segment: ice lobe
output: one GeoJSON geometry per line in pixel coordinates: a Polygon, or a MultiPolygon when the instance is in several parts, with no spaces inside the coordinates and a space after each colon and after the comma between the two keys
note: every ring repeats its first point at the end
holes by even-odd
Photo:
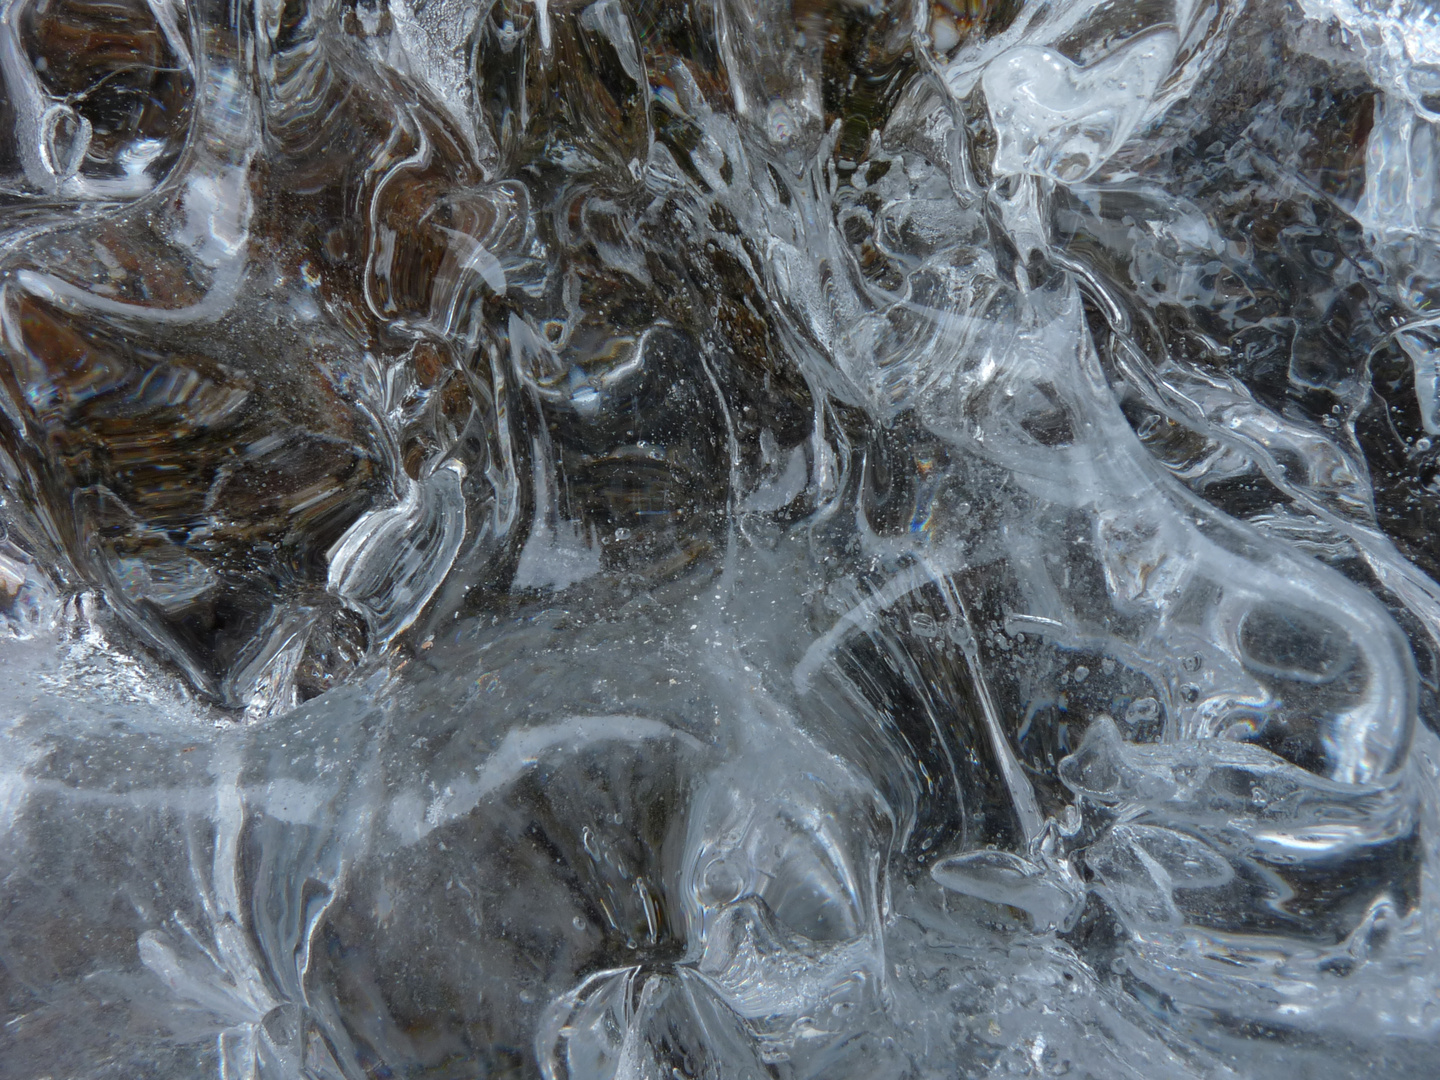
{"type": "Polygon", "coordinates": [[[1435,16],[1421,5],[1335,2],[997,4],[606,0],[303,0],[249,4],[13,0],[0,19],[0,620],[7,675],[0,689],[0,1072],[9,1077],[544,1077],[549,1080],[1067,1075],[1156,1078],[1427,1075],[1440,1037],[1437,458],[1435,16]]]}
{"type": "Polygon", "coordinates": [[[1082,181],[1095,172],[1134,131],[1162,77],[1170,70],[1178,42],[1173,30],[1161,29],[1137,41],[1127,41],[1123,47],[1083,68],[1059,53],[1029,45],[1016,46],[986,66],[982,84],[998,138],[994,169],[1009,174],[1032,173],[1068,182],[1082,181]]]}

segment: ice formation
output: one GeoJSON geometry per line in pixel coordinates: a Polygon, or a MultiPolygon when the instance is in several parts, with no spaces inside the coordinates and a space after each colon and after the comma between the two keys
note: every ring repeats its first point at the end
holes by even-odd
{"type": "Polygon", "coordinates": [[[1017,1076],[1157,1079],[1434,1076],[1440,1034],[1440,10],[1420,0],[4,0],[0,47],[0,1074],[9,1079],[862,1080],[1017,1076]]]}

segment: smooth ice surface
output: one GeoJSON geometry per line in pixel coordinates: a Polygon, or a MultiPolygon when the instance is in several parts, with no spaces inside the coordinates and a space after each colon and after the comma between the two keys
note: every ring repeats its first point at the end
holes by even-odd
{"type": "Polygon", "coordinates": [[[88,1079],[920,1080],[927,1077],[1427,1078],[1440,1051],[1440,12],[1423,0],[253,0],[3,0],[0,60],[0,1077],[88,1079]]]}

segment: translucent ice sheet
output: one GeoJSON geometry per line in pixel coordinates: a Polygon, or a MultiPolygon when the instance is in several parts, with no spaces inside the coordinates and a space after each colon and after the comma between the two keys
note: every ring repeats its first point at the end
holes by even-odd
{"type": "Polygon", "coordinates": [[[499,1080],[893,1080],[1016,1076],[1151,1080],[1430,1077],[1440,1057],[1440,15],[1428,2],[1174,0],[2,0],[0,89],[0,1076],[17,1080],[499,1080]]]}

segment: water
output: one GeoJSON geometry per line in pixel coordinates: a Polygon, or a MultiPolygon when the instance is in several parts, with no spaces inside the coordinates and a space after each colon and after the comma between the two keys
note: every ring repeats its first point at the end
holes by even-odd
{"type": "Polygon", "coordinates": [[[19,1078],[427,1078],[894,1080],[928,1077],[1265,1078],[1429,1075],[1440,1038],[1440,551],[1433,540],[1440,503],[1440,14],[1425,4],[1346,0],[959,4],[817,0],[259,1],[11,0],[0,23],[0,525],[0,1004],[0,1075],[19,1078]]]}

